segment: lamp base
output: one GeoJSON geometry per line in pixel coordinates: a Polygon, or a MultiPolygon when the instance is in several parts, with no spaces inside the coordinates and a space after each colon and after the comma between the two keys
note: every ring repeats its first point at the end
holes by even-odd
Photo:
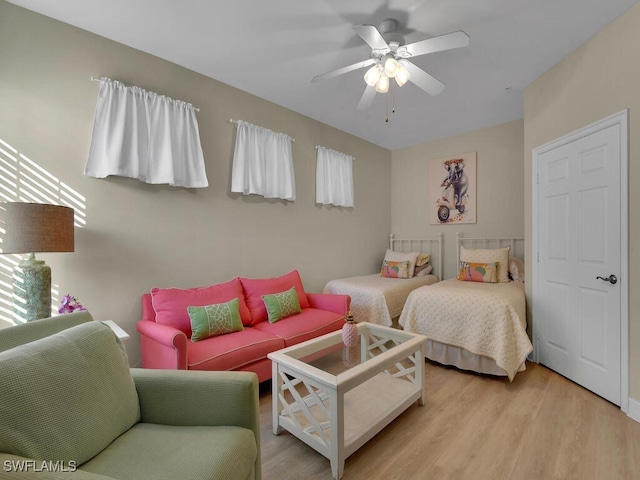
{"type": "Polygon", "coordinates": [[[44,261],[36,260],[32,253],[29,258],[21,261],[15,269],[13,275],[13,297],[14,309],[13,318],[15,323],[24,323],[30,321],[46,318],[51,316],[51,269],[44,261]]]}

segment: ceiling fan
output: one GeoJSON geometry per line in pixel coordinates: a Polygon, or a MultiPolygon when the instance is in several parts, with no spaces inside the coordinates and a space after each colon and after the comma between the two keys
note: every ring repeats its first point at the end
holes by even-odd
{"type": "Polygon", "coordinates": [[[358,110],[364,110],[371,105],[377,93],[384,93],[388,91],[390,79],[394,78],[399,87],[409,81],[431,95],[436,95],[442,92],[446,85],[408,60],[412,57],[468,46],[470,37],[463,31],[457,31],[409,44],[405,44],[404,37],[396,32],[398,25],[398,21],[394,19],[386,19],[377,27],[370,25],[357,25],[353,27],[355,31],[372,49],[369,59],[313,77],[312,82],[328,79],[356,70],[370,66],[364,77],[367,86],[358,105],[358,110]]]}

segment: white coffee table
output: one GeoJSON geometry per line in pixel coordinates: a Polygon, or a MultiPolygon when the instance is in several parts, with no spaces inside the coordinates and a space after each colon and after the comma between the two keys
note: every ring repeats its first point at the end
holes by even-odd
{"type": "Polygon", "coordinates": [[[405,410],[414,402],[424,406],[425,395],[423,379],[425,336],[364,322],[357,324],[360,335],[360,346],[348,348],[343,345],[340,330],[269,354],[273,367],[273,431],[277,436],[284,428],[330,460],[333,478],[342,479],[345,460],[405,410]]]}

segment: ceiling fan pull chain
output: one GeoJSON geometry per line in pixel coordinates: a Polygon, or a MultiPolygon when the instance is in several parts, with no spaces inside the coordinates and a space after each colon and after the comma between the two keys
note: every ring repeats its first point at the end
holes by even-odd
{"type": "Polygon", "coordinates": [[[395,86],[392,85],[391,90],[392,88],[392,113],[395,114],[395,86]]]}
{"type": "Polygon", "coordinates": [[[385,122],[388,123],[389,123],[389,117],[388,112],[389,114],[388,103],[388,94],[385,98],[386,110],[386,117],[385,122]]]}

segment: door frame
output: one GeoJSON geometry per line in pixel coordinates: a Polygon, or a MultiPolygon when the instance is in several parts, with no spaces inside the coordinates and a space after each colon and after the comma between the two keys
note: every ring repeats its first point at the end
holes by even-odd
{"type": "Polygon", "coordinates": [[[620,332],[620,389],[620,408],[624,413],[628,413],[629,403],[629,307],[628,286],[629,282],[628,271],[628,108],[619,112],[543,145],[537,147],[532,150],[532,247],[531,251],[532,267],[532,331],[534,347],[533,358],[538,364],[539,352],[539,335],[536,318],[541,318],[540,307],[541,300],[538,284],[538,254],[539,250],[538,227],[538,164],[540,156],[549,151],[585,137],[612,126],[620,125],[620,239],[621,265],[620,278],[621,298],[620,313],[621,317],[620,332]]]}

